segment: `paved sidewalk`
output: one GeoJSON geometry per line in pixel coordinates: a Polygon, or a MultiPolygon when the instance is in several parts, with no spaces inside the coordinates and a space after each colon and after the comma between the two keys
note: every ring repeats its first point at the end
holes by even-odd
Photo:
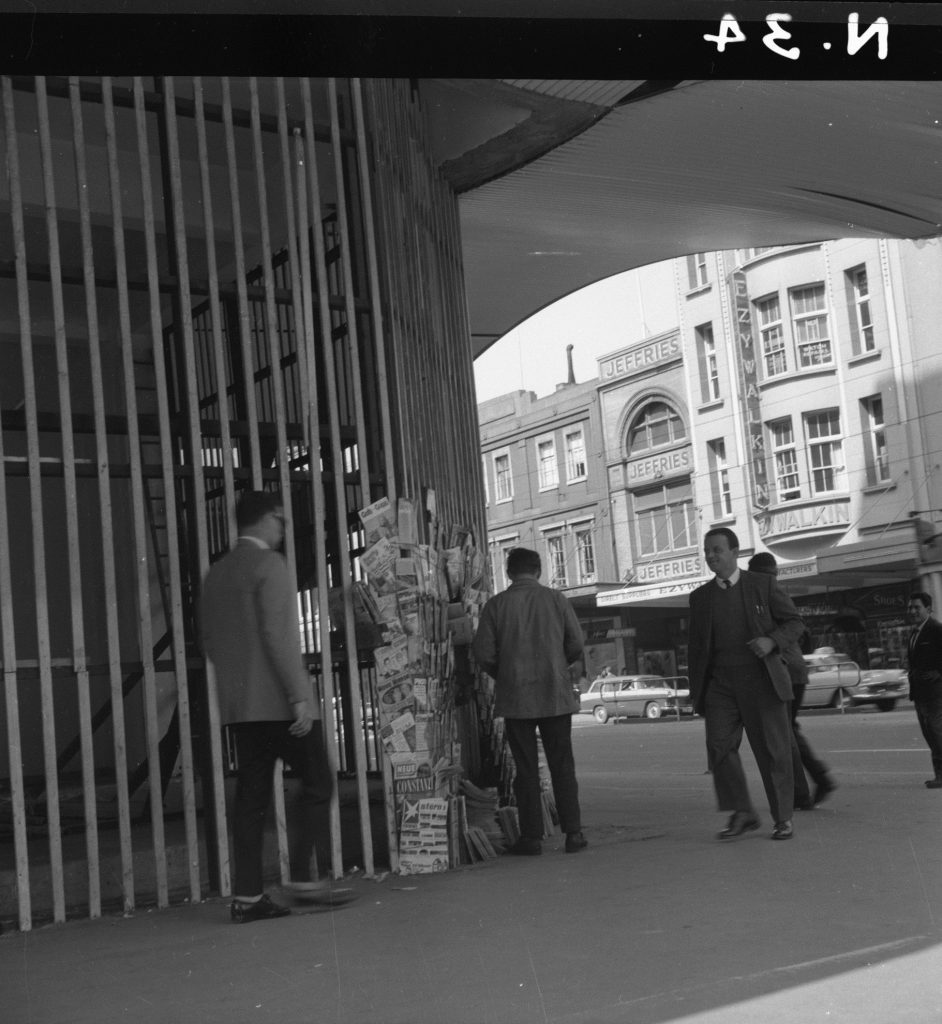
{"type": "MultiPolygon", "coordinates": [[[[226,900],[46,928],[0,937],[0,1019],[6,1024],[108,1024],[120,1021],[167,1024],[335,1022],[339,1024],[655,1024],[759,1024],[940,1024],[942,1014],[942,797],[923,788],[925,751],[899,751],[891,764],[849,749],[847,753],[873,767],[840,776],[839,791],[817,810],[797,816],[793,842],[770,842],[768,825],[736,842],[718,843],[712,835],[722,822],[713,807],[709,776],[704,775],[701,722],[611,726],[591,736],[577,729],[576,748],[580,771],[589,849],[566,856],[560,838],[546,842],[542,857],[510,858],[441,875],[347,880],[361,895],[349,906],[240,926],[229,924],[226,900]]],[[[848,715],[848,748],[861,732],[848,715]]]]}

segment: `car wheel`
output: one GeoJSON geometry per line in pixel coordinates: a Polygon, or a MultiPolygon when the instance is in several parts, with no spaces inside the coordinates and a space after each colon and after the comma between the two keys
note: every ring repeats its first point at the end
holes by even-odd
{"type": "Polygon", "coordinates": [[[895,700],[890,699],[888,700],[881,700],[876,702],[878,709],[882,712],[888,712],[894,710],[896,704],[895,700]]]}
{"type": "Polygon", "coordinates": [[[607,710],[601,706],[596,706],[593,710],[593,714],[595,718],[600,724],[604,724],[608,721],[610,716],[607,710]]]}
{"type": "Polygon", "coordinates": [[[659,719],[662,715],[662,709],[660,705],[656,703],[650,703],[645,707],[644,716],[649,719],[659,719]]]}

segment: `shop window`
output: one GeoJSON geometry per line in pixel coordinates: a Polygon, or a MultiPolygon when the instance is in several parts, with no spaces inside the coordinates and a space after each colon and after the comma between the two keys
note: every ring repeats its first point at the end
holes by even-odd
{"type": "Polygon", "coordinates": [[[549,586],[556,588],[565,588],[568,584],[564,538],[561,533],[547,535],[545,539],[547,556],[547,565],[549,586]]]}
{"type": "Polygon", "coordinates": [[[730,482],[726,454],[725,439],[719,438],[707,442],[708,457],[713,503],[714,519],[729,518],[732,514],[732,503],[730,482]]]}
{"type": "Polygon", "coordinates": [[[864,440],[868,485],[872,486],[890,481],[891,477],[885,425],[882,395],[873,395],[861,400],[862,435],[864,440]]]}
{"type": "Polygon", "coordinates": [[[760,343],[763,362],[764,377],[768,378],[787,373],[788,365],[779,298],[776,294],[756,301],[755,305],[759,326],[760,343]]]}
{"type": "Polygon", "coordinates": [[[687,263],[689,290],[693,291],[704,287],[709,283],[707,259],[707,253],[695,253],[687,256],[687,263]]]}
{"type": "Polygon", "coordinates": [[[583,429],[581,428],[565,432],[566,469],[568,482],[585,479],[587,475],[587,464],[583,429]]]}
{"type": "Polygon", "coordinates": [[[844,476],[841,427],[839,410],[832,409],[805,415],[805,429],[808,452],[810,476],[813,494],[821,494],[833,492],[842,488],[844,476]]]}
{"type": "Polygon", "coordinates": [[[798,469],[797,451],[791,417],[768,423],[772,453],[775,465],[777,501],[781,503],[800,499],[801,493],[798,469]]]}
{"type": "Polygon", "coordinates": [[[510,582],[506,574],[506,563],[509,552],[518,545],[518,535],[495,538],[490,541],[489,550],[491,577],[495,593],[501,592],[508,587],[510,582]]]}
{"type": "Polygon", "coordinates": [[[536,444],[539,488],[541,491],[556,488],[559,482],[555,439],[550,436],[537,439],[536,444]]]}
{"type": "Polygon", "coordinates": [[[824,284],[816,284],[790,290],[790,296],[793,331],[797,352],[797,365],[801,368],[811,368],[832,363],[832,349],[829,333],[824,284]]]}
{"type": "Polygon", "coordinates": [[[686,428],[679,414],[670,406],[663,402],[655,401],[645,405],[632,422],[628,434],[628,450],[630,455],[634,456],[650,449],[661,447],[686,438],[686,428]]]}
{"type": "Polygon", "coordinates": [[[651,557],[694,546],[698,543],[696,515],[690,478],[635,491],[632,498],[638,553],[640,557],[651,557]]]}
{"type": "Polygon", "coordinates": [[[718,400],[720,396],[720,386],[717,355],[712,324],[706,323],[695,328],[695,333],[701,389],[701,398],[704,403],[718,400]]]}
{"type": "Polygon", "coordinates": [[[594,583],[597,579],[592,525],[588,525],[574,528],[574,536],[578,570],[580,583],[594,583]]]}
{"type": "Polygon", "coordinates": [[[876,346],[873,323],[867,267],[862,265],[846,271],[845,278],[845,289],[847,294],[849,319],[853,355],[860,355],[874,350],[876,346]]]}
{"type": "Polygon", "coordinates": [[[496,503],[511,501],[513,497],[513,485],[511,471],[510,454],[508,450],[493,453],[493,460],[495,481],[496,503]]]}

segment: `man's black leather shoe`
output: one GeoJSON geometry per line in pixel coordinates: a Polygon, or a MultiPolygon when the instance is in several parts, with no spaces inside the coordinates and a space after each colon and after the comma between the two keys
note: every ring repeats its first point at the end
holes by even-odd
{"type": "Polygon", "coordinates": [[[758,818],[749,812],[741,811],[737,811],[732,814],[726,827],[717,834],[717,839],[727,839],[737,837],[748,831],[752,831],[758,829],[760,824],[758,818]]]}
{"type": "Polygon", "coordinates": [[[248,923],[254,921],[284,917],[291,914],[290,909],[274,903],[266,893],[257,901],[253,903],[245,903],[237,901],[233,901],[230,908],[230,915],[233,923],[248,923]]]}
{"type": "Polygon", "coordinates": [[[791,839],[794,833],[792,823],[790,820],[775,823],[772,831],[771,838],[775,840],[784,840],[791,839]]]}
{"type": "Polygon", "coordinates": [[[942,778],[935,778],[937,779],[927,780],[925,783],[926,788],[933,789],[942,788],[942,778]]]}
{"type": "Polygon", "coordinates": [[[565,844],[565,853],[575,853],[584,849],[589,844],[580,830],[579,832],[567,833],[565,844]]]}

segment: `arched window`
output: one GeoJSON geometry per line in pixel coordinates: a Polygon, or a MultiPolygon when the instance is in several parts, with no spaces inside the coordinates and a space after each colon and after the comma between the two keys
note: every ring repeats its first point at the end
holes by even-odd
{"type": "Polygon", "coordinates": [[[677,411],[663,401],[652,401],[645,405],[636,415],[629,426],[627,442],[629,456],[635,456],[650,449],[661,447],[682,440],[687,436],[684,423],[677,411]]]}

